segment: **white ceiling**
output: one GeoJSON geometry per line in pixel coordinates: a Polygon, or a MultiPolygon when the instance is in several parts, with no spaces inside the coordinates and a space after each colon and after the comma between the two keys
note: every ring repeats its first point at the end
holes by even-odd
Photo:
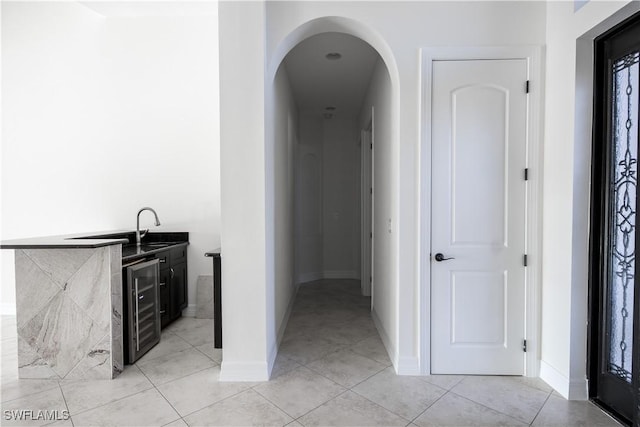
{"type": "Polygon", "coordinates": [[[214,0],[184,1],[161,1],[147,0],[125,1],[116,1],[112,0],[104,1],[89,0],[78,2],[82,5],[105,17],[127,17],[150,16],[217,16],[218,3],[214,0]]]}
{"type": "Polygon", "coordinates": [[[366,94],[375,64],[379,57],[378,53],[368,44],[360,39],[343,33],[324,33],[306,39],[291,50],[284,61],[298,109],[323,113],[326,106],[336,106],[335,115],[341,115],[346,114],[351,115],[359,113],[366,94]],[[338,60],[328,60],[325,55],[332,52],[339,52],[343,57],[338,60]]]}

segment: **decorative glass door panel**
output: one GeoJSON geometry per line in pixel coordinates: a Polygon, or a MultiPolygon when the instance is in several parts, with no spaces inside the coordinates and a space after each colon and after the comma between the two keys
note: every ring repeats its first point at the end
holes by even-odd
{"type": "Polygon", "coordinates": [[[608,331],[609,335],[608,360],[608,371],[629,383],[632,383],[634,298],[635,270],[636,212],[636,203],[638,144],[638,132],[639,52],[634,52],[616,61],[612,68],[613,81],[612,118],[613,130],[611,192],[610,199],[613,212],[610,218],[610,227],[611,245],[609,254],[610,262],[608,297],[608,331]]]}
{"type": "Polygon", "coordinates": [[[638,270],[635,255],[640,235],[637,231],[638,198],[637,193],[638,175],[640,79],[640,14],[637,14],[595,40],[594,131],[592,158],[592,186],[590,251],[589,395],[592,400],[606,409],[622,422],[640,427],[640,281],[636,280],[638,270]]]}

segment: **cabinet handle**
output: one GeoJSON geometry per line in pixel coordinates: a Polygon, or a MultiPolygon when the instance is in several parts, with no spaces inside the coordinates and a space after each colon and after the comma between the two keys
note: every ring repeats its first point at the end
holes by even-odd
{"type": "Polygon", "coordinates": [[[160,313],[162,315],[166,313],[166,310],[161,310],[160,313]]]}
{"type": "Polygon", "coordinates": [[[175,273],[173,268],[170,268],[171,278],[174,278],[175,273]]]}
{"type": "Polygon", "coordinates": [[[161,282],[160,281],[159,286],[162,287],[166,286],[166,283],[165,282],[161,282]]]}
{"type": "Polygon", "coordinates": [[[162,258],[159,258],[159,263],[166,263],[166,257],[162,258]]]}
{"type": "MultiPolygon", "coordinates": [[[[139,351],[139,310],[138,301],[139,297],[135,299],[136,303],[135,305],[136,313],[136,350],[139,351]]],[[[138,296],[138,278],[135,278],[135,295],[138,296]]]]}

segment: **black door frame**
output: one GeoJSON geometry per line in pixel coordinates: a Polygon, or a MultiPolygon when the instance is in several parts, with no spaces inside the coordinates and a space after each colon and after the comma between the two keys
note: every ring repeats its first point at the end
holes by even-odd
{"type": "MultiPolygon", "coordinates": [[[[610,380],[601,375],[603,363],[606,357],[606,325],[602,323],[606,301],[609,266],[608,254],[609,237],[608,220],[614,213],[610,207],[610,186],[612,145],[610,116],[612,84],[610,71],[611,63],[610,57],[621,51],[632,48],[640,48],[640,38],[619,38],[616,42],[612,42],[616,36],[620,36],[634,27],[640,27],[640,14],[636,14],[596,39],[594,45],[594,105],[592,149],[589,276],[589,317],[587,371],[589,379],[589,398],[623,423],[640,427],[640,286],[635,281],[634,304],[633,371],[631,390],[632,405],[634,409],[630,418],[621,415],[617,409],[603,400],[603,393],[610,393],[610,380]]],[[[640,248],[640,231],[636,229],[636,248],[640,248]]],[[[635,277],[639,277],[639,263],[635,262],[635,277]]],[[[640,212],[638,198],[636,196],[636,212],[640,212]]],[[[639,87],[634,93],[640,92],[639,87]]]]}

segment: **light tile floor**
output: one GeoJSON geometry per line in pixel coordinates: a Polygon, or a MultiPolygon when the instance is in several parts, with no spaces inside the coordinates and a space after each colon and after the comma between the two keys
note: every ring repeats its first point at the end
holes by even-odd
{"type": "Polygon", "coordinates": [[[17,422],[7,419],[7,411],[18,410],[69,411],[71,418],[48,424],[63,426],[241,426],[245,425],[336,426],[614,426],[618,424],[589,402],[566,401],[540,380],[519,377],[445,376],[412,377],[395,375],[386,351],[372,322],[369,309],[370,299],[359,296],[358,281],[330,280],[303,286],[298,292],[270,381],[259,383],[230,383],[218,381],[222,352],[213,348],[212,320],[182,318],[163,331],[161,342],[137,363],[127,367],[122,375],[111,381],[17,380],[15,316],[3,316],[1,342],[1,425],[46,425],[51,421],[17,422]]]}

